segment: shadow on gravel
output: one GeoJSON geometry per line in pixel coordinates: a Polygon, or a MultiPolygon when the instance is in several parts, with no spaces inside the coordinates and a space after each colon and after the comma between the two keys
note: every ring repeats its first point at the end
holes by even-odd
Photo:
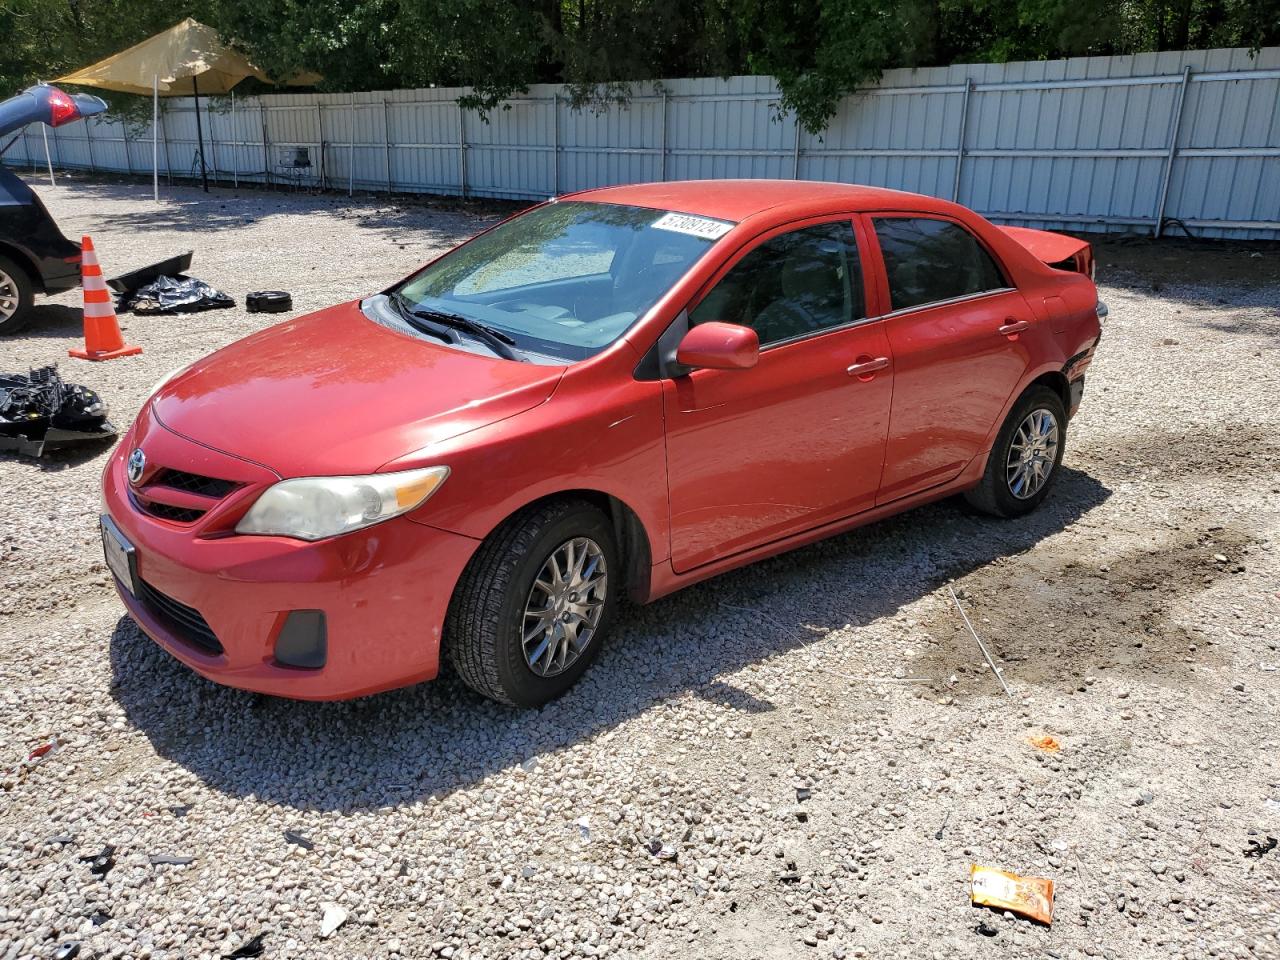
{"type": "MultiPolygon", "coordinates": [[[[31,309],[31,319],[21,332],[22,337],[28,339],[80,337],[83,333],[83,315],[81,307],[58,303],[38,303],[31,309]]],[[[65,355],[54,359],[66,360],[65,355]]]]}
{"type": "Polygon", "coordinates": [[[407,804],[450,793],[495,772],[586,741],[670,698],[693,695],[751,714],[774,709],[764,694],[747,692],[718,678],[812,642],[823,628],[866,625],[939,588],[947,580],[980,569],[1001,557],[1019,554],[1083,516],[1110,496],[1107,488],[1088,475],[1065,467],[1053,496],[1035,514],[1006,523],[974,515],[954,500],[932,505],[720,577],[644,608],[629,608],[601,658],[573,692],[537,711],[510,710],[479,698],[450,676],[412,688],[345,703],[307,703],[262,697],[217,686],[198,677],[156,646],[126,617],[120,620],[109,643],[114,696],[160,754],[189,770],[217,790],[303,809],[348,810],[407,804]]]}

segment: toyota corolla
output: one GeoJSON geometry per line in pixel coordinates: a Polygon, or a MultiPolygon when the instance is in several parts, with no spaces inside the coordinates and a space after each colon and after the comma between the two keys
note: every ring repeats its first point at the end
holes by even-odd
{"type": "Polygon", "coordinates": [[[457,247],[385,291],[263,330],[174,374],[153,393],[104,471],[103,549],[126,607],[145,632],[178,659],[212,681],[284,697],[342,699],[432,679],[446,662],[477,692],[512,705],[539,705],[565,692],[597,657],[624,597],[642,603],[747,563],[955,493],[990,514],[1012,518],[1034,509],[1052,490],[1105,312],[1096,295],[1089,244],[1058,234],[995,226],[961,206],[925,196],[840,184],[775,181],[711,181],[610,187],[565,197],[531,208],[457,247]]]}

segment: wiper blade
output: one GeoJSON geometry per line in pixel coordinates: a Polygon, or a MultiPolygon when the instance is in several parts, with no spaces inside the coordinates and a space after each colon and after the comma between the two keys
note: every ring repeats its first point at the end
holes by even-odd
{"type": "Polygon", "coordinates": [[[393,305],[397,312],[408,324],[421,332],[447,343],[453,344],[453,338],[446,333],[440,330],[422,323],[414,310],[410,307],[401,294],[392,292],[386,299],[393,305]]]}
{"type": "Polygon", "coordinates": [[[496,329],[460,315],[434,310],[409,310],[412,314],[418,318],[470,333],[485,342],[497,354],[506,359],[519,361],[523,359],[511,348],[517,342],[508,335],[496,329]]]}

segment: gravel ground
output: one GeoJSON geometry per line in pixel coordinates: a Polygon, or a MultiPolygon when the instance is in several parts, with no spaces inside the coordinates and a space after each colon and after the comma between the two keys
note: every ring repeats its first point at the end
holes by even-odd
{"type": "MultiPolygon", "coordinates": [[[[585,681],[561,702],[527,713],[485,703],[450,679],[346,704],[293,703],[220,688],[183,669],[124,618],[100,558],[95,517],[104,449],[37,462],[0,454],[0,772],[0,958],[53,956],[58,944],[80,943],[80,957],[222,957],[261,933],[265,957],[981,957],[1280,957],[1280,849],[1246,858],[1248,844],[1280,833],[1280,290],[1275,250],[1169,243],[1102,246],[1103,294],[1112,311],[1055,495],[1033,517],[1006,523],[976,517],[950,501],[748,568],[631,613],[585,681]],[[972,861],[1054,879],[1057,908],[1052,928],[969,906],[967,871],[972,861]],[[953,607],[949,581],[1004,668],[1014,699],[1005,697],[953,607]],[[114,868],[101,878],[81,859],[114,845],[114,868]],[[59,747],[30,769],[18,763],[55,737],[59,747]],[[1027,742],[1044,733],[1061,742],[1055,755],[1027,742]],[[152,863],[152,856],[193,857],[187,864],[152,863]]],[[[173,189],[157,209],[142,186],[71,179],[41,194],[68,234],[92,233],[108,276],[194,245],[194,274],[239,297],[256,288],[289,287],[301,312],[370,291],[492,219],[494,211],[395,201],[173,189]]],[[[123,427],[161,374],[271,321],[235,310],[182,318],[124,318],[143,356],[96,366],[65,359],[80,330],[74,295],[45,304],[29,333],[0,344],[4,369],[60,361],[63,374],[101,390],[123,427]]]]}

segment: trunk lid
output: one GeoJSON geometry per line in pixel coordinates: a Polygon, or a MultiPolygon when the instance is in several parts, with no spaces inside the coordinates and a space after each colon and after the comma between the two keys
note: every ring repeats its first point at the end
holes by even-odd
{"type": "Polygon", "coordinates": [[[86,94],[69,95],[58,88],[47,84],[38,84],[0,103],[0,136],[7,135],[31,123],[40,122],[55,127],[107,111],[107,104],[100,98],[86,94]]]}

